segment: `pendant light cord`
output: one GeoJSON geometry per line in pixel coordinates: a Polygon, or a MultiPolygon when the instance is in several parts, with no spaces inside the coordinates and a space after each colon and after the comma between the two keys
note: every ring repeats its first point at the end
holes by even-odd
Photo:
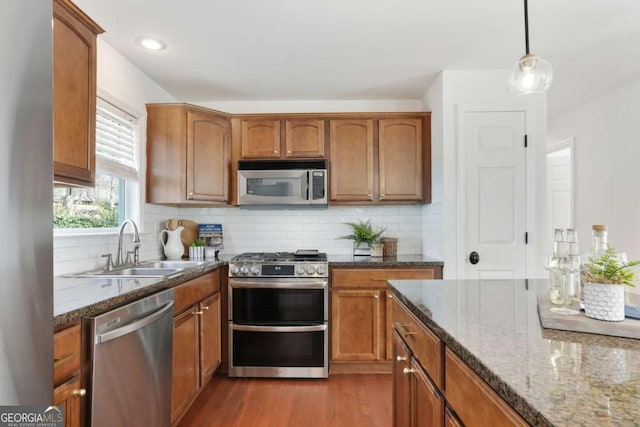
{"type": "Polygon", "coordinates": [[[525,32],[525,33],[526,54],[530,54],[529,47],[529,41],[528,20],[528,1],[524,0],[524,12],[525,32]]]}

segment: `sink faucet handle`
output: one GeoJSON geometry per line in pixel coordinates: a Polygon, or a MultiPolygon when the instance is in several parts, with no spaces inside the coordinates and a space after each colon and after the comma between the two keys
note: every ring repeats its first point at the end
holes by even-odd
{"type": "Polygon", "coordinates": [[[135,251],[127,251],[126,255],[126,259],[125,263],[128,264],[132,264],[133,262],[131,257],[134,253],[135,255],[135,251]]]}
{"type": "Polygon", "coordinates": [[[105,258],[105,257],[107,258],[106,267],[106,271],[110,271],[113,269],[113,265],[112,254],[110,253],[106,254],[102,254],[101,257],[105,258]]]}
{"type": "Polygon", "coordinates": [[[134,263],[137,264],[139,263],[140,259],[139,251],[140,252],[141,243],[136,243],[134,246],[134,252],[133,250],[134,258],[134,263]]]}

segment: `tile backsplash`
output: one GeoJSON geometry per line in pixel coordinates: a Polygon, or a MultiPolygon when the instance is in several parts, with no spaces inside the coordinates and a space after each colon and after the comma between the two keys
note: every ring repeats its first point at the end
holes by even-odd
{"type": "MultiPolygon", "coordinates": [[[[423,219],[422,206],[354,207],[331,207],[325,210],[245,210],[233,207],[225,208],[175,208],[146,204],[141,235],[141,259],[153,259],[163,256],[158,236],[168,218],[188,219],[198,223],[221,223],[224,227],[224,254],[236,254],[244,252],[289,251],[305,248],[312,248],[335,255],[347,255],[352,253],[352,241],[338,238],[350,232],[344,222],[356,222],[361,219],[371,219],[373,226],[386,227],[385,236],[398,238],[398,254],[421,254],[423,245],[423,219]]],[[[116,253],[118,236],[111,234],[84,236],[55,236],[54,241],[54,275],[60,275],[84,271],[102,267],[105,261],[100,254],[116,253]]],[[[127,233],[124,240],[126,249],[131,247],[131,233],[127,233]]]]}

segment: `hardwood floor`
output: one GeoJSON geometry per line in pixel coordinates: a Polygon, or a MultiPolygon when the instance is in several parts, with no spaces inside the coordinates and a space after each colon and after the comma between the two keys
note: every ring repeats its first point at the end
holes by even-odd
{"type": "Polygon", "coordinates": [[[202,392],[181,422],[178,427],[340,427],[390,427],[392,423],[392,376],[387,374],[366,374],[332,376],[325,380],[273,379],[244,379],[215,376],[202,392]]]}

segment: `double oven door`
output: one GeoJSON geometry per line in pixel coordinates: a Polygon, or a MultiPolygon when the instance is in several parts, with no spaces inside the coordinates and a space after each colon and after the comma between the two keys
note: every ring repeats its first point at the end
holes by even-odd
{"type": "Polygon", "coordinates": [[[303,279],[281,278],[270,278],[242,279],[229,278],[229,375],[233,377],[278,377],[301,378],[328,378],[328,280],[324,278],[303,279]]]}

